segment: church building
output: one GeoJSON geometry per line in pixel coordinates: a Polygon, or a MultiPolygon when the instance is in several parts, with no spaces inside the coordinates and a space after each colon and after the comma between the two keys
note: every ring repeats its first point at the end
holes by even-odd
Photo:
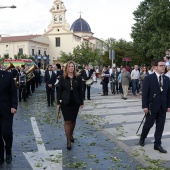
{"type": "Polygon", "coordinates": [[[48,29],[41,35],[28,35],[18,36],[0,37],[0,57],[4,57],[4,54],[9,54],[9,58],[13,58],[16,53],[25,54],[29,56],[33,56],[36,58],[36,62],[41,62],[43,65],[44,60],[49,59],[51,65],[60,62],[60,55],[61,51],[67,53],[72,53],[74,48],[83,43],[87,42],[90,47],[94,49],[99,47],[101,40],[93,36],[93,32],[91,30],[90,26],[81,16],[72,23],[71,27],[66,21],[66,9],[63,2],[60,0],[55,0],[51,9],[50,8],[51,18],[51,23],[48,25],[48,29]]]}

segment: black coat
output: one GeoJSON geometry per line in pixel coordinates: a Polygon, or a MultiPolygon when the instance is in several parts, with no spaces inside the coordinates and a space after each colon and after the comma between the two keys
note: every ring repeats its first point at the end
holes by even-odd
{"type": "Polygon", "coordinates": [[[46,84],[46,88],[50,88],[47,86],[50,84],[52,84],[52,88],[54,88],[54,85],[56,81],[56,75],[52,70],[52,75],[50,79],[49,70],[47,70],[46,69],[45,74],[44,80],[46,84]]]}
{"type": "Polygon", "coordinates": [[[164,76],[163,77],[163,91],[161,92],[158,81],[156,74],[154,73],[155,74],[151,74],[145,77],[144,80],[142,88],[142,108],[147,108],[151,110],[151,113],[157,113],[162,106],[163,113],[164,112],[166,112],[168,107],[169,109],[170,107],[170,81],[168,77],[164,76]]]}
{"type": "Polygon", "coordinates": [[[11,108],[13,108],[17,109],[18,102],[17,93],[17,88],[14,81],[12,74],[9,72],[4,71],[0,70],[0,116],[2,113],[3,117],[7,117],[6,118],[14,114],[11,114],[11,108]]]}
{"type": "Polygon", "coordinates": [[[92,74],[90,73],[92,72],[88,71],[89,72],[89,76],[88,78],[85,70],[82,70],[81,75],[82,79],[86,80],[90,79],[92,74]]]}
{"type": "MultiPolygon", "coordinates": [[[[66,105],[67,104],[69,103],[70,99],[70,90],[71,86],[70,79],[69,77],[64,78],[62,75],[60,78],[59,84],[59,88],[57,97],[57,101],[58,105],[62,100],[62,103],[66,105]]],[[[74,97],[75,102],[80,105],[83,105],[83,101],[82,86],[82,82],[81,77],[74,77],[73,80],[72,84],[74,97]]]]}

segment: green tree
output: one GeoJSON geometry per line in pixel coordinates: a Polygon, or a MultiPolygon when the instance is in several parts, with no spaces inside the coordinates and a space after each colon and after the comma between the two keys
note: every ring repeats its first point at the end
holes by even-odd
{"type": "Polygon", "coordinates": [[[131,36],[133,39],[134,45],[138,53],[138,54],[142,55],[145,61],[147,60],[150,61],[155,58],[158,58],[163,56],[166,50],[170,48],[170,9],[170,4],[169,0],[143,0],[138,7],[134,12],[135,21],[136,21],[132,28],[132,31],[131,36]]]}
{"type": "MultiPolygon", "coordinates": [[[[138,54],[134,46],[134,43],[132,42],[127,42],[126,40],[122,39],[117,40],[113,38],[110,38],[106,40],[103,43],[103,47],[106,51],[104,56],[108,58],[107,60],[107,64],[108,63],[112,61],[109,61],[109,53],[108,51],[109,49],[113,49],[115,52],[115,56],[114,63],[117,63],[115,64],[119,66],[121,65],[125,65],[125,63],[126,62],[122,61],[122,58],[128,57],[133,59],[132,60],[130,63],[131,65],[136,64],[142,65],[140,64],[144,63],[143,58],[142,56],[138,54]]],[[[105,61],[103,62],[106,62],[106,58],[105,61]]]]}
{"type": "Polygon", "coordinates": [[[4,54],[3,58],[5,59],[9,59],[9,54],[4,54]]]}
{"type": "Polygon", "coordinates": [[[65,63],[66,62],[72,60],[81,65],[86,64],[92,63],[90,64],[95,65],[96,65],[100,66],[102,62],[101,55],[101,50],[99,49],[92,49],[92,48],[88,46],[90,45],[87,43],[81,43],[83,44],[79,45],[73,49],[73,53],[72,54],[70,53],[68,54],[64,52],[59,53],[61,54],[60,60],[65,63]]]}
{"type": "Polygon", "coordinates": [[[69,53],[70,54],[66,54],[66,53],[62,51],[60,54],[62,56],[60,58],[61,62],[65,63],[72,60],[73,61],[75,61],[75,56],[74,58],[73,54],[69,53]]]}

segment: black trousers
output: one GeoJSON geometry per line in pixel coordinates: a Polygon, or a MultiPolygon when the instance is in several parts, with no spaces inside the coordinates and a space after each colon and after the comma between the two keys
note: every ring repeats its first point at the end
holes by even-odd
{"type": "Polygon", "coordinates": [[[52,105],[54,101],[54,89],[50,88],[46,88],[47,96],[47,101],[49,106],[51,104],[52,105]]]}
{"type": "Polygon", "coordinates": [[[25,102],[26,100],[27,94],[26,93],[26,89],[21,89],[20,87],[19,92],[19,101],[21,101],[22,97],[25,102]]]}
{"type": "Polygon", "coordinates": [[[90,99],[90,92],[91,86],[87,86],[85,82],[82,82],[82,85],[83,97],[85,99],[86,94],[85,96],[86,90],[87,87],[87,99],[90,99]]]}
{"type": "Polygon", "coordinates": [[[151,128],[154,124],[154,122],[156,123],[156,127],[154,136],[155,138],[154,146],[155,145],[161,145],[161,141],[162,135],[164,128],[166,116],[166,113],[162,111],[162,108],[160,108],[159,112],[155,113],[151,113],[151,116],[150,113],[147,114],[145,123],[144,124],[142,131],[141,138],[145,139],[147,136],[151,128]]]}
{"type": "Polygon", "coordinates": [[[103,94],[109,95],[108,94],[108,82],[103,81],[103,94]]]}
{"type": "Polygon", "coordinates": [[[12,154],[11,153],[13,138],[13,133],[12,129],[13,123],[13,115],[12,115],[7,118],[2,117],[1,112],[0,115],[0,157],[2,158],[4,155],[4,148],[5,146],[6,154],[10,155],[8,154],[12,154]]]}
{"type": "Polygon", "coordinates": [[[27,82],[26,85],[26,96],[27,98],[30,94],[31,96],[31,92],[30,87],[31,86],[30,82],[27,82]]]}

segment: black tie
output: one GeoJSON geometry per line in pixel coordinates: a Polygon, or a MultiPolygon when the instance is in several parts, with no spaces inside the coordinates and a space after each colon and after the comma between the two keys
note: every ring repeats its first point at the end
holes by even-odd
{"type": "Polygon", "coordinates": [[[162,87],[162,83],[161,80],[162,76],[160,74],[159,79],[159,86],[162,87]]]}

